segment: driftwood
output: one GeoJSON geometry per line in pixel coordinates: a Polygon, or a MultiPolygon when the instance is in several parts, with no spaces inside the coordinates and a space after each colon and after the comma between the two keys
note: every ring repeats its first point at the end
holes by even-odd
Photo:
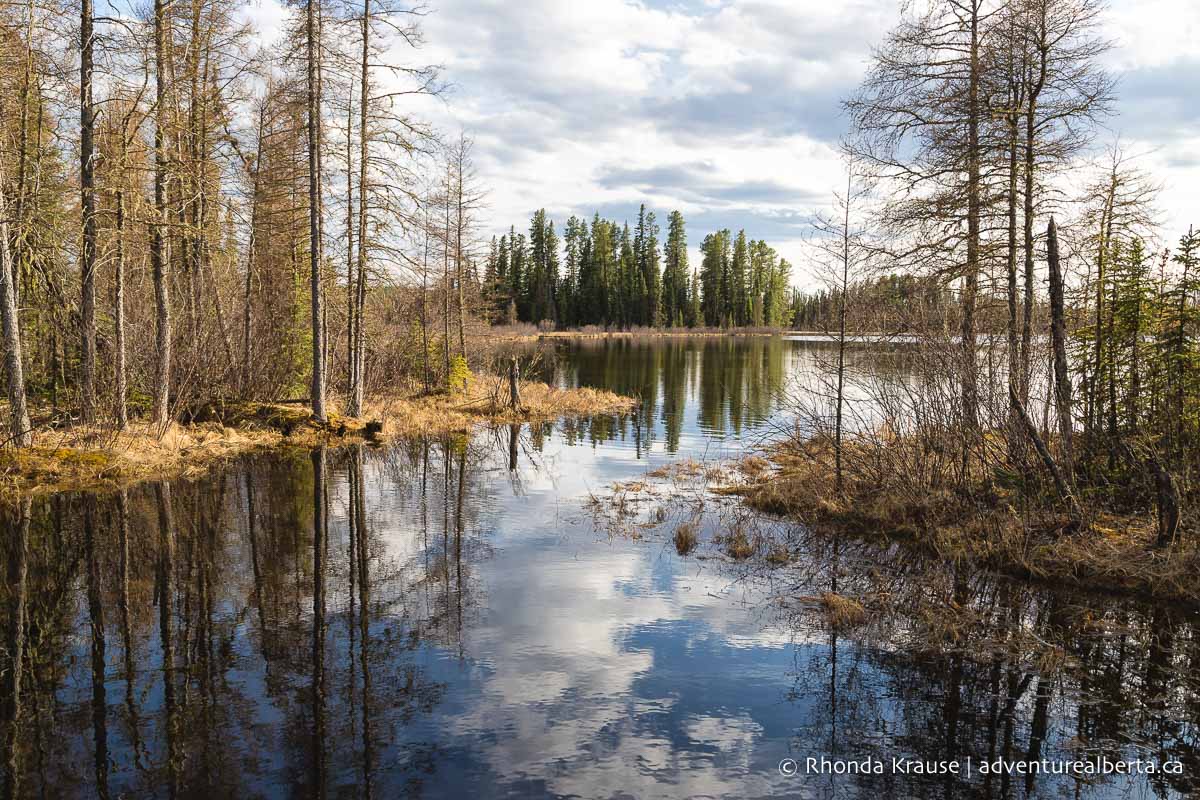
{"type": "Polygon", "coordinates": [[[1036,428],[1016,394],[1015,388],[1010,385],[1010,400],[1027,435],[1044,464],[1051,475],[1059,495],[1068,504],[1072,516],[1075,521],[1082,521],[1082,512],[1071,488],[1036,428]]]}

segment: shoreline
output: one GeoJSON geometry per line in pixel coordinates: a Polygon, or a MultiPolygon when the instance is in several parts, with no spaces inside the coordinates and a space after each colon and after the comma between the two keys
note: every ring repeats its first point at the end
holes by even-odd
{"type": "Polygon", "coordinates": [[[669,328],[657,329],[646,329],[633,330],[595,330],[535,331],[524,332],[500,330],[492,334],[493,339],[501,341],[511,341],[532,342],[559,339],[576,339],[587,340],[652,338],[771,337],[791,334],[814,335],[803,332],[778,329],[673,329],[669,328]]]}
{"type": "Polygon", "coordinates": [[[842,495],[836,494],[833,467],[819,459],[788,454],[786,444],[767,455],[775,470],[766,478],[726,489],[726,493],[738,495],[751,509],[800,522],[816,534],[841,535],[864,541],[895,544],[925,553],[949,563],[965,561],[1023,580],[1063,583],[1087,591],[1115,593],[1200,605],[1200,548],[1184,539],[1164,548],[1156,547],[1157,526],[1152,516],[1094,510],[1081,524],[1075,525],[1066,513],[1047,504],[1028,508],[1023,516],[1016,511],[1017,498],[997,485],[980,485],[968,495],[950,491],[902,494],[847,473],[842,495]]]}
{"type": "Polygon", "coordinates": [[[631,412],[639,404],[636,399],[590,388],[558,389],[540,382],[521,381],[522,411],[497,406],[497,377],[476,375],[466,392],[382,397],[368,400],[362,417],[354,418],[332,411],[324,425],[314,422],[306,408],[295,404],[242,402],[200,410],[190,423],[172,423],[164,430],[144,421],[131,422],[123,432],[104,427],[75,427],[36,431],[34,447],[0,450],[0,503],[26,496],[71,491],[104,491],[150,480],[182,478],[204,474],[217,466],[247,454],[364,442],[378,444],[426,436],[465,435],[486,424],[515,424],[631,412]]]}

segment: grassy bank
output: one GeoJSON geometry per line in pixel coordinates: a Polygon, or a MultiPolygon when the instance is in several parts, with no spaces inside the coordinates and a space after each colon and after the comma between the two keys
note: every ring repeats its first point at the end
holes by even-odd
{"type": "Polygon", "coordinates": [[[371,400],[360,418],[346,417],[335,410],[324,425],[316,423],[302,405],[243,403],[208,406],[193,412],[189,424],[172,424],[165,429],[135,421],[123,430],[82,426],[37,430],[33,448],[0,450],[0,497],[26,493],[116,487],[141,480],[202,474],[222,462],[245,453],[281,448],[303,448],[367,440],[378,442],[416,436],[440,436],[470,432],[477,425],[543,421],[565,416],[625,413],[634,409],[637,400],[588,388],[560,390],[538,382],[521,382],[521,411],[507,407],[507,393],[498,392],[502,380],[479,375],[464,392],[424,395],[397,395],[371,400]]]}
{"type": "MultiPolygon", "coordinates": [[[[980,482],[966,490],[907,487],[904,480],[885,481],[869,471],[850,468],[844,475],[843,491],[837,492],[831,447],[819,440],[781,444],[770,454],[775,470],[767,477],[734,488],[752,508],[796,519],[815,531],[880,541],[897,541],[949,561],[965,560],[1017,576],[1069,584],[1092,590],[1125,592],[1192,603],[1200,602],[1200,547],[1183,535],[1170,547],[1155,547],[1157,528],[1153,513],[1119,514],[1086,508],[1083,522],[1073,521],[1050,500],[1023,501],[1020,492],[995,481],[980,482]]],[[[857,453],[845,460],[850,466],[888,460],[888,453],[857,453]]],[[[910,444],[897,439],[883,448],[905,448],[910,444]]]]}

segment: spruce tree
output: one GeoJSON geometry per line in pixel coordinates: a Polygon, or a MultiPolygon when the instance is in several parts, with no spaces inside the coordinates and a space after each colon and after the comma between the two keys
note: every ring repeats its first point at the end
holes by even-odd
{"type": "Polygon", "coordinates": [[[668,230],[662,286],[664,324],[675,326],[683,324],[685,319],[689,316],[688,299],[689,270],[688,265],[686,236],[684,219],[680,211],[672,211],[669,217],[668,230]]]}

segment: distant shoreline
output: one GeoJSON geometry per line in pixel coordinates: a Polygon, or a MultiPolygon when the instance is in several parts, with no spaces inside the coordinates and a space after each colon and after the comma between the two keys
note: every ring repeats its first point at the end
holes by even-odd
{"type": "MultiPolygon", "coordinates": [[[[489,335],[492,339],[504,341],[534,341],[564,339],[587,340],[653,338],[707,338],[724,337],[739,338],[762,337],[781,337],[786,339],[831,342],[838,342],[837,332],[750,328],[726,329],[698,328],[694,329],[650,329],[594,331],[589,330],[539,331],[518,331],[506,330],[502,327],[489,335]]],[[[913,334],[861,333],[846,334],[846,344],[861,344],[865,342],[914,342],[919,338],[913,334]]]]}

